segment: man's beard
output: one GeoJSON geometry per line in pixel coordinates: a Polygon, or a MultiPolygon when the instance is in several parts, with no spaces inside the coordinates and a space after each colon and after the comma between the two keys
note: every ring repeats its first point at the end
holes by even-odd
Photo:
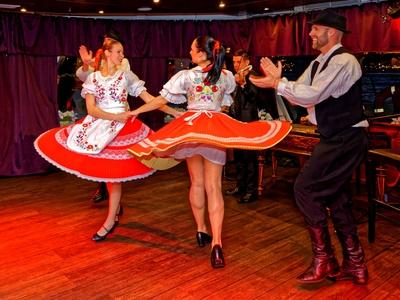
{"type": "Polygon", "coordinates": [[[312,44],[313,49],[319,50],[323,47],[328,44],[328,37],[326,33],[325,34],[319,37],[320,38],[313,39],[312,44]]]}

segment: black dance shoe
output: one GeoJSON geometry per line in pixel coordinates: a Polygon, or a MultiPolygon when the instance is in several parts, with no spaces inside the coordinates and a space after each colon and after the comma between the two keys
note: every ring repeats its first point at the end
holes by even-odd
{"type": "Polygon", "coordinates": [[[217,244],[213,246],[211,253],[211,264],[213,268],[223,268],[225,265],[224,257],[223,255],[222,248],[220,247],[221,246],[217,244]]]}
{"type": "Polygon", "coordinates": [[[118,221],[117,223],[116,221],[110,229],[108,229],[103,225],[104,230],[105,228],[106,233],[104,235],[100,235],[96,232],[92,237],[92,240],[96,242],[103,241],[105,238],[106,240],[107,235],[112,233],[117,225],[118,225],[118,221]]]}
{"type": "Polygon", "coordinates": [[[109,196],[105,183],[100,183],[98,188],[92,198],[93,203],[98,203],[102,201],[108,200],[109,196]]]}
{"type": "Polygon", "coordinates": [[[249,203],[256,201],[258,197],[257,198],[257,194],[251,193],[247,193],[244,195],[239,199],[236,201],[240,204],[249,203]]]}
{"type": "Polygon", "coordinates": [[[196,235],[197,242],[199,246],[199,247],[203,247],[207,244],[210,244],[212,240],[212,238],[209,234],[202,232],[197,232],[196,235]]]}

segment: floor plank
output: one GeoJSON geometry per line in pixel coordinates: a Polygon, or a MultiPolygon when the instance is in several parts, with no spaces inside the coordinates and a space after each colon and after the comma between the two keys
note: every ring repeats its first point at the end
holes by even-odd
{"type": "MultiPolygon", "coordinates": [[[[376,242],[372,244],[367,243],[367,226],[365,222],[359,225],[360,237],[365,249],[371,280],[367,286],[361,287],[348,282],[324,282],[316,285],[306,286],[298,284],[294,278],[308,266],[311,259],[310,242],[301,217],[293,201],[292,188],[297,168],[280,168],[280,179],[273,186],[269,177],[270,169],[266,167],[264,195],[257,201],[249,204],[238,204],[233,196],[225,197],[226,208],[223,235],[223,247],[227,265],[224,269],[215,270],[210,267],[210,248],[197,248],[195,237],[195,226],[188,202],[188,177],[186,167],[182,164],[170,170],[159,172],[146,179],[124,184],[123,203],[125,212],[114,234],[101,243],[95,243],[89,240],[105,218],[107,203],[92,204],[89,199],[96,187],[95,183],[82,180],[62,172],[20,177],[0,178],[0,258],[0,299],[281,299],[399,299],[400,251],[400,227],[378,217],[376,242]]],[[[338,258],[341,259],[340,246],[330,227],[338,258]]],[[[225,179],[223,183],[224,188],[232,187],[234,183],[225,179]]],[[[358,202],[365,206],[365,193],[361,193],[358,202]]]]}

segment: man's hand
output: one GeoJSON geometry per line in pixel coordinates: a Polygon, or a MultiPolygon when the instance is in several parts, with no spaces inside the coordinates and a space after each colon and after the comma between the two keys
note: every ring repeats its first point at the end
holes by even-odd
{"type": "Polygon", "coordinates": [[[271,76],[277,79],[277,78],[281,78],[282,70],[282,65],[281,61],[278,61],[278,66],[275,66],[272,61],[268,58],[267,57],[263,57],[260,61],[260,65],[262,69],[262,70],[266,76],[271,76]]]}
{"type": "Polygon", "coordinates": [[[84,65],[90,65],[92,61],[93,57],[93,54],[91,50],[89,52],[86,47],[87,46],[81,45],[79,48],[79,54],[82,61],[84,65]]]}
{"type": "Polygon", "coordinates": [[[265,57],[261,59],[260,64],[262,70],[265,76],[263,77],[250,76],[250,81],[255,85],[262,88],[276,88],[280,80],[282,71],[282,65],[280,61],[278,61],[278,66],[275,66],[269,58],[265,57]]]}
{"type": "Polygon", "coordinates": [[[221,112],[224,113],[229,114],[230,107],[225,105],[223,106],[221,106],[221,112]]]}
{"type": "Polygon", "coordinates": [[[300,119],[300,124],[308,125],[312,123],[309,122],[309,115],[305,115],[307,116],[302,116],[300,119]]]}
{"type": "Polygon", "coordinates": [[[245,75],[244,77],[241,73],[237,73],[234,75],[236,83],[241,86],[243,86],[246,82],[245,75]]]}

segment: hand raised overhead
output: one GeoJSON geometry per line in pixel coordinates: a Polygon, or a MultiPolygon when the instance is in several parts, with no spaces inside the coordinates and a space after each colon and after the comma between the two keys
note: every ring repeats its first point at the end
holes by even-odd
{"type": "Polygon", "coordinates": [[[87,46],[81,45],[79,48],[79,54],[83,63],[87,65],[91,65],[89,64],[91,63],[93,58],[93,54],[91,50],[89,52],[86,47],[87,46]]]}

